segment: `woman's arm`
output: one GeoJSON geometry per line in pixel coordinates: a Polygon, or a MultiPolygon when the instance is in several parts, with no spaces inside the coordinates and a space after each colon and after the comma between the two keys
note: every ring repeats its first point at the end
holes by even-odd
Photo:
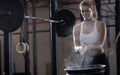
{"type": "Polygon", "coordinates": [[[81,30],[80,26],[81,28],[80,24],[76,25],[75,25],[73,29],[73,38],[74,48],[74,52],[77,53],[84,54],[86,52],[87,48],[87,46],[86,45],[82,45],[81,47],[80,40],[80,28],[81,30]]]}
{"type": "Polygon", "coordinates": [[[80,25],[78,24],[74,26],[73,29],[73,40],[74,48],[74,52],[78,52],[80,48],[80,39],[79,41],[80,37],[79,38],[80,34],[80,25]]]}
{"type": "Polygon", "coordinates": [[[100,38],[99,36],[98,46],[99,45],[101,47],[103,47],[104,43],[106,39],[107,32],[106,28],[106,24],[102,22],[101,21],[98,25],[98,30],[100,38]]]}
{"type": "Polygon", "coordinates": [[[99,37],[98,40],[97,44],[93,45],[89,45],[87,46],[89,50],[90,49],[98,49],[98,50],[102,48],[103,48],[104,43],[106,38],[106,24],[100,21],[98,21],[97,28],[99,36],[97,37],[99,37]]]}

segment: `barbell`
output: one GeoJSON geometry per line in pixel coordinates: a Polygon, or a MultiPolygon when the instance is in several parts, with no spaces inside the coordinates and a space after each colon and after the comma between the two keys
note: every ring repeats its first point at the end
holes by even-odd
{"type": "Polygon", "coordinates": [[[0,3],[0,29],[3,31],[8,32],[12,32],[18,29],[22,24],[24,18],[33,19],[44,21],[56,23],[56,31],[58,36],[61,37],[65,37],[71,34],[72,33],[72,29],[75,24],[76,19],[74,15],[71,11],[66,9],[62,9],[58,11],[57,12],[57,17],[56,15],[57,19],[56,20],[52,20],[40,18],[28,16],[24,16],[24,12],[23,7],[20,1],[18,0],[1,0],[0,3]]]}

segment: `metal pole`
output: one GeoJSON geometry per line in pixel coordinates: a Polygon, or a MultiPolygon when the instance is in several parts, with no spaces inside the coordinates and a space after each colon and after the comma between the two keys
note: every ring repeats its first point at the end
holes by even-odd
{"type": "Polygon", "coordinates": [[[1,71],[1,39],[0,42],[0,75],[2,74],[1,71]]]}
{"type": "MultiPolygon", "coordinates": [[[[29,59],[30,61],[29,56],[29,52],[28,50],[25,54],[25,75],[30,75],[30,62],[29,59]]],[[[24,42],[27,42],[28,44],[28,19],[24,18],[23,32],[24,34],[24,42]]],[[[28,15],[28,8],[27,10],[28,2],[25,0],[24,1],[24,15],[28,15]]]]}
{"type": "MultiPolygon", "coordinates": [[[[37,66],[37,41],[36,28],[36,22],[35,24],[36,20],[35,19],[31,19],[33,20],[33,73],[34,75],[38,75],[38,74],[37,71],[38,73],[37,66]]],[[[32,0],[32,16],[36,17],[34,16],[36,16],[35,13],[36,15],[35,4],[35,0],[32,0]]]]}
{"type": "Polygon", "coordinates": [[[11,32],[4,32],[4,67],[5,75],[13,75],[13,60],[12,51],[13,53],[12,48],[12,42],[11,38],[12,40],[11,35],[12,35],[11,32]]]}
{"type": "MultiPolygon", "coordinates": [[[[115,4],[115,10],[116,14],[115,18],[116,32],[116,37],[120,31],[120,0],[114,0],[116,1],[115,4]]],[[[120,59],[119,61],[120,53],[120,36],[119,38],[116,45],[116,54],[117,58],[116,56],[117,60],[117,75],[120,75],[120,59]]]]}
{"type": "MultiPolygon", "coordinates": [[[[51,61],[52,59],[52,75],[58,75],[59,71],[58,73],[59,69],[58,64],[59,66],[58,62],[59,54],[58,55],[57,41],[56,28],[56,27],[55,23],[50,22],[50,28],[51,42],[51,46],[52,54],[51,52],[52,57],[51,61]]],[[[50,14],[50,19],[55,20],[56,18],[56,12],[58,8],[58,2],[57,4],[58,0],[50,0],[50,11],[49,16],[50,14]]]]}
{"type": "Polygon", "coordinates": [[[102,19],[101,10],[101,0],[95,0],[97,10],[98,14],[98,20],[101,20],[102,19]]]}

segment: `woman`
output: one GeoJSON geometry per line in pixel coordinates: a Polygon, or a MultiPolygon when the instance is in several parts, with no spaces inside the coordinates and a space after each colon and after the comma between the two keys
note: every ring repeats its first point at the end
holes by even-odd
{"type": "Polygon", "coordinates": [[[106,37],[106,27],[105,23],[101,22],[103,21],[98,21],[97,18],[97,14],[95,2],[92,0],[84,0],[80,3],[79,7],[80,7],[81,14],[83,18],[83,21],[80,23],[75,25],[73,29],[73,37],[75,52],[79,52],[82,56],[82,61],[81,66],[87,65],[102,64],[106,65],[105,71],[105,75],[109,75],[109,66],[108,61],[105,55],[105,51],[104,51],[103,47],[106,37]]]}

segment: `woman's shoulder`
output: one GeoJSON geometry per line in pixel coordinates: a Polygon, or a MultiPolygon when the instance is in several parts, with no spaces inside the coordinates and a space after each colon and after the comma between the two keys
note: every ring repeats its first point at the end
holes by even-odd
{"type": "Polygon", "coordinates": [[[104,25],[106,24],[102,21],[97,20],[97,24],[100,25],[104,25]]]}
{"type": "Polygon", "coordinates": [[[99,21],[97,21],[98,27],[97,25],[98,29],[103,30],[106,26],[106,24],[102,21],[97,20],[99,21]]]}
{"type": "Polygon", "coordinates": [[[74,25],[73,30],[75,31],[79,31],[81,26],[80,27],[81,23],[78,23],[74,25]]]}
{"type": "Polygon", "coordinates": [[[80,23],[76,24],[74,26],[75,28],[80,27],[80,23]]]}
{"type": "Polygon", "coordinates": [[[74,28],[80,28],[81,26],[81,24],[82,22],[76,24],[75,23],[74,28]]]}

